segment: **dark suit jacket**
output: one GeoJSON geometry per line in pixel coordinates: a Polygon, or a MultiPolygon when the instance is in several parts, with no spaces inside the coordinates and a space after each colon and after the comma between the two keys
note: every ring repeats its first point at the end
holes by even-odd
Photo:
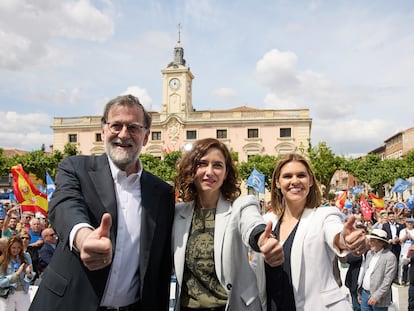
{"type": "MultiPolygon", "coordinates": [[[[397,259],[397,263],[399,261],[399,257],[401,249],[401,247],[400,243],[396,243],[398,244],[391,244],[391,249],[392,251],[395,255],[397,259]]],[[[382,229],[387,232],[387,237],[388,239],[392,239],[392,235],[389,222],[382,224],[382,229]]],[[[396,234],[398,238],[400,233],[400,232],[404,227],[405,229],[405,225],[396,222],[396,226],[397,232],[396,234]]]]}
{"type": "MultiPolygon", "coordinates": [[[[75,224],[82,223],[88,223],[96,229],[99,225],[103,214],[107,212],[112,215],[112,225],[110,233],[114,256],[116,248],[117,220],[117,204],[113,180],[107,156],[105,154],[100,156],[75,156],[66,158],[60,163],[56,179],[56,189],[50,202],[49,217],[52,224],[58,235],[59,241],[51,262],[43,274],[42,281],[30,308],[31,311],[67,311],[71,310],[86,311],[96,311],[100,303],[108,277],[110,267],[95,271],[90,271],[83,265],[77,252],[69,249],[69,234],[75,224]]],[[[131,258],[131,260],[139,260],[139,271],[130,271],[139,274],[140,282],[140,288],[136,295],[141,299],[143,310],[168,310],[172,258],[171,249],[171,232],[174,215],[174,195],[172,187],[147,171],[143,171],[141,177],[142,208],[140,252],[140,258],[131,258]]],[[[127,264],[124,269],[129,269],[127,264]]]]}
{"type": "Polygon", "coordinates": [[[360,269],[362,262],[362,256],[355,256],[350,253],[346,255],[346,262],[350,264],[349,265],[346,275],[345,282],[345,286],[350,289],[350,291],[356,292],[358,288],[358,277],[360,269]]]}
{"type": "Polygon", "coordinates": [[[54,253],[55,249],[51,244],[45,242],[39,250],[38,252],[39,254],[39,268],[42,269],[46,268],[48,264],[49,264],[54,253]]]}

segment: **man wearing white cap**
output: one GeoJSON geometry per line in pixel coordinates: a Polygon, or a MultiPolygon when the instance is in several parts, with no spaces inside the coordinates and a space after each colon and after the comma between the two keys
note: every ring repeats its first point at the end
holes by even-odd
{"type": "Polygon", "coordinates": [[[362,284],[361,301],[361,311],[386,311],[391,303],[392,284],[397,268],[397,263],[395,255],[390,251],[386,232],[381,229],[373,229],[371,234],[367,235],[371,247],[371,251],[368,251],[365,264],[365,273],[362,284]]]}

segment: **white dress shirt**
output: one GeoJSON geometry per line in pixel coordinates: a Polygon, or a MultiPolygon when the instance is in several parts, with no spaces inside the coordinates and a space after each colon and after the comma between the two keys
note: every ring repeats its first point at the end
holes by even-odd
{"type": "Polygon", "coordinates": [[[374,253],[369,264],[369,268],[365,267],[365,274],[363,280],[362,286],[364,290],[370,291],[370,277],[372,273],[375,269],[375,267],[378,261],[380,253],[384,250],[382,249],[379,251],[374,253]]]}
{"type": "MultiPolygon", "coordinates": [[[[126,176],[126,173],[115,166],[109,157],[108,157],[116,194],[118,217],[116,247],[113,256],[111,268],[102,300],[100,306],[116,307],[127,306],[137,301],[136,293],[139,292],[139,276],[137,272],[139,263],[140,249],[141,217],[141,213],[142,209],[141,204],[142,199],[141,192],[140,177],[142,173],[142,166],[140,162],[140,172],[126,176]]],[[[73,248],[73,241],[77,231],[83,227],[89,227],[93,229],[89,224],[82,223],[76,225],[72,230],[70,236],[70,247],[73,248]]]]}

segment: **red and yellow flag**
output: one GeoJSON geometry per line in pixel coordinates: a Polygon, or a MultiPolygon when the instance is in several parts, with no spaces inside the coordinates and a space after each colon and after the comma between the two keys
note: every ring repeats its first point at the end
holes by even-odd
{"type": "Polygon", "coordinates": [[[384,209],[384,199],[378,197],[371,193],[368,193],[368,195],[371,199],[374,206],[379,210],[384,209]]]}
{"type": "Polygon", "coordinates": [[[46,217],[48,210],[48,205],[47,196],[41,192],[34,186],[26,172],[23,169],[22,164],[11,167],[11,171],[13,178],[13,186],[14,194],[18,203],[21,205],[22,212],[26,211],[35,213],[39,212],[46,217]]]}
{"type": "Polygon", "coordinates": [[[344,207],[347,197],[348,190],[347,190],[342,193],[343,194],[338,195],[335,199],[335,204],[338,208],[342,210],[344,207]]]}

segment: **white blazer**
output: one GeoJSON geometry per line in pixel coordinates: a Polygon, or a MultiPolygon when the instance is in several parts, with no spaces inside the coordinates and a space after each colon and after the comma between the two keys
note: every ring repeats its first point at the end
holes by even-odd
{"type": "MultiPolygon", "coordinates": [[[[343,228],[342,215],[336,207],[329,206],[311,209],[305,208],[299,223],[292,246],[291,253],[291,267],[292,281],[297,311],[312,311],[316,310],[343,311],[352,310],[351,306],[347,298],[347,294],[338,287],[334,277],[332,263],[336,254],[341,257],[345,256],[348,252],[341,252],[333,246],[334,238],[343,228]]],[[[271,220],[274,228],[279,220],[274,213],[269,213],[263,216],[266,222],[271,220]]],[[[264,270],[260,268],[259,287],[263,287],[264,270]]]]}
{"type": "MultiPolygon", "coordinates": [[[[261,302],[257,285],[255,273],[250,266],[248,255],[250,234],[255,227],[260,224],[265,224],[259,210],[259,203],[256,197],[250,195],[240,197],[232,203],[226,200],[221,196],[219,199],[216,210],[214,236],[214,256],[215,268],[218,279],[228,295],[228,301],[226,307],[226,311],[258,311],[262,310],[261,302]]],[[[174,267],[177,280],[176,287],[176,302],[175,311],[180,310],[180,301],[181,287],[183,280],[186,247],[194,209],[194,202],[187,203],[177,203],[176,208],[172,234],[172,244],[174,255],[174,267]]],[[[260,293],[264,299],[263,303],[265,303],[265,293],[260,293]]]]}

